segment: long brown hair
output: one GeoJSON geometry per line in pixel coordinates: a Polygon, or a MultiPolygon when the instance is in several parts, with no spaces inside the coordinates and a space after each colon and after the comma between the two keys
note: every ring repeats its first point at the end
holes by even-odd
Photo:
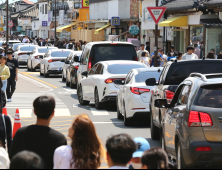
{"type": "Polygon", "coordinates": [[[77,117],[76,117],[72,126],[74,133],[72,139],[71,148],[72,146],[72,160],[70,164],[70,167],[74,167],[76,169],[96,169],[100,167],[101,163],[102,149],[102,145],[96,133],[95,127],[94,126],[92,122],[87,115],[81,115],[77,117]]]}

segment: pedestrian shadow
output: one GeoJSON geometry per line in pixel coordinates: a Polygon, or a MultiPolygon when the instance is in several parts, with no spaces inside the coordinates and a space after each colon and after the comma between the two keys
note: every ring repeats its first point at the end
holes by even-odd
{"type": "Polygon", "coordinates": [[[146,139],[149,143],[151,147],[161,147],[161,145],[160,140],[153,140],[150,138],[146,138],[146,139]]]}
{"type": "Polygon", "coordinates": [[[77,94],[71,94],[71,97],[74,99],[78,100],[78,98],[77,94]]]}
{"type": "Polygon", "coordinates": [[[140,120],[136,120],[134,121],[132,126],[125,126],[124,124],[124,120],[120,120],[116,118],[111,118],[113,119],[110,119],[117,128],[126,129],[143,129],[150,128],[150,126],[149,122],[146,121],[141,119],[140,120]]]}

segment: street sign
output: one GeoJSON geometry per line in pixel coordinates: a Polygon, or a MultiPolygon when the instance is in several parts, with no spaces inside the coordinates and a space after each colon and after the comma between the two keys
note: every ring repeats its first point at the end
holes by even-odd
{"type": "Polygon", "coordinates": [[[82,0],[82,8],[89,8],[89,0],[82,0]]]}
{"type": "Polygon", "coordinates": [[[111,25],[116,26],[120,25],[120,17],[112,17],[111,20],[111,25]]]}
{"type": "Polygon", "coordinates": [[[166,7],[147,7],[147,8],[153,19],[156,24],[158,24],[161,18],[166,10],[166,7]]]}
{"type": "Polygon", "coordinates": [[[12,28],[14,24],[13,23],[11,20],[9,23],[8,21],[8,27],[12,28]]]}
{"type": "Polygon", "coordinates": [[[131,35],[135,35],[139,34],[139,27],[136,25],[132,25],[129,27],[129,31],[131,35]]]}

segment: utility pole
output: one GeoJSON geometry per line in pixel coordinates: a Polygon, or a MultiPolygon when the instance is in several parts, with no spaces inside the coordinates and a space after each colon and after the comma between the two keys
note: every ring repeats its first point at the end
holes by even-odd
{"type": "MultiPolygon", "coordinates": [[[[155,42],[154,57],[154,67],[158,67],[158,24],[155,24],[155,42]]],[[[158,7],[158,0],[156,0],[156,7],[158,7]]]]}
{"type": "Polygon", "coordinates": [[[56,10],[56,0],[55,1],[55,7],[54,11],[55,17],[55,27],[54,32],[55,30],[54,35],[54,45],[57,41],[56,34],[56,17],[57,19],[56,10]]]}
{"type": "Polygon", "coordinates": [[[8,49],[8,30],[9,32],[8,25],[8,0],[6,0],[6,6],[7,4],[6,9],[6,49],[8,49]]]}

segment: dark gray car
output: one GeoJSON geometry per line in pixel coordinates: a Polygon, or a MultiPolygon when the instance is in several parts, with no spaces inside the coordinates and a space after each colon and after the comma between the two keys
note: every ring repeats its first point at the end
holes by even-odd
{"type": "Polygon", "coordinates": [[[211,74],[205,75],[198,73],[192,73],[189,77],[178,86],[173,99],[169,105],[166,99],[161,99],[155,100],[155,107],[166,109],[165,114],[161,122],[161,142],[162,146],[166,151],[170,158],[169,164],[176,166],[178,169],[190,167],[197,167],[202,166],[206,168],[215,167],[221,167],[222,163],[222,74],[211,74]]]}

